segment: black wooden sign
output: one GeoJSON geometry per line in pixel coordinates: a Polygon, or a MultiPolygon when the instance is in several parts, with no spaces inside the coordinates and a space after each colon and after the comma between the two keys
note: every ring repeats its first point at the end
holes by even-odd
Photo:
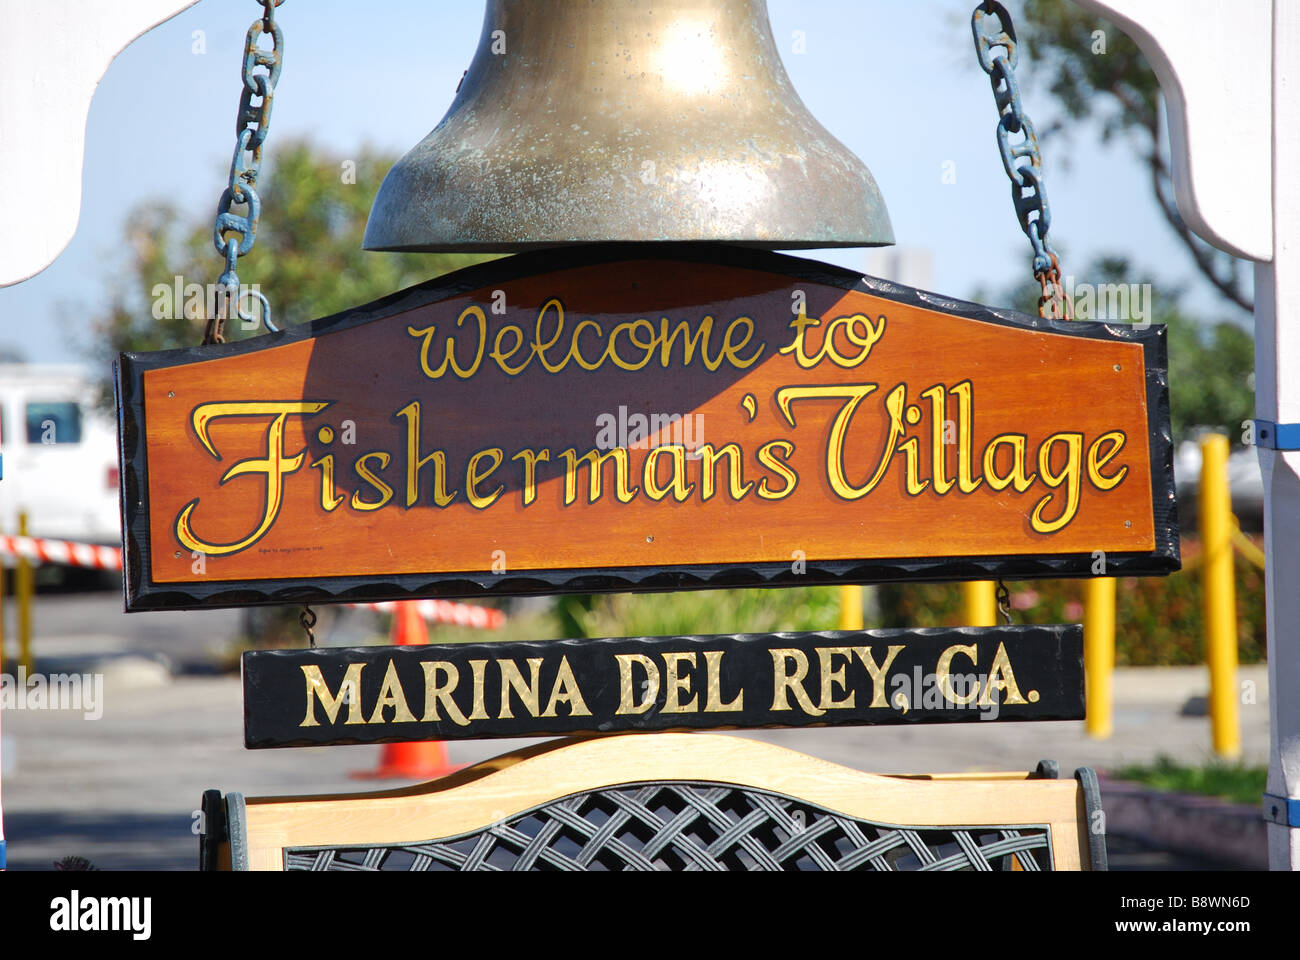
{"type": "Polygon", "coordinates": [[[244,653],[245,743],[250,748],[555,735],[590,732],[925,723],[995,720],[1077,720],[1084,716],[1081,626],[1060,625],[595,639],[261,651],[244,653]]]}

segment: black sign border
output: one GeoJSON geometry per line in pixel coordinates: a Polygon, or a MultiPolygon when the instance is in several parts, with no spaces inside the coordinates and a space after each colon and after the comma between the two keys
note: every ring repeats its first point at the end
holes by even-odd
{"type": "Polygon", "coordinates": [[[1155,541],[1153,550],[1106,553],[1106,576],[1166,575],[1181,567],[1167,375],[1166,327],[1046,319],[948,298],[818,262],[735,245],[661,244],[594,244],[523,253],[460,270],[353,309],[249,340],[167,351],[121,354],[115,364],[115,390],[118,408],[125,607],[127,611],[332,602],[360,602],[422,598],[469,598],[622,592],[656,592],[694,589],[999,579],[1090,578],[1095,560],[1090,553],[923,557],[827,561],[808,558],[805,573],[795,575],[789,562],[692,564],[511,571],[505,574],[458,572],[194,582],[179,584],[153,582],[151,569],[143,379],[146,371],[255,352],[345,329],[471,291],[546,272],[634,259],[660,259],[762,270],[795,280],[862,292],[886,300],[1000,326],[1099,340],[1139,343],[1143,347],[1155,541]]]}
{"type": "MultiPolygon", "coordinates": [[[[1072,624],[826,631],[545,640],[421,645],[308,648],[248,651],[242,655],[245,748],[262,749],[443,740],[520,738],[612,733],[649,733],[689,730],[784,729],[836,726],[895,726],[924,724],[1076,721],[1085,718],[1082,626],[1072,624]],[[993,659],[993,644],[1010,644],[1007,654],[1023,692],[1029,675],[1043,696],[1030,704],[1000,705],[994,718],[978,707],[925,708],[915,703],[904,713],[895,707],[830,710],[818,718],[797,710],[774,712],[758,697],[753,683],[745,682],[746,702],[742,715],[701,711],[682,713],[604,714],[581,720],[561,713],[555,718],[526,716],[516,702],[515,717],[473,721],[462,727],[444,717],[441,722],[322,725],[305,730],[297,725],[303,709],[303,675],[290,668],[312,663],[340,668],[343,663],[443,659],[459,663],[461,684],[469,677],[464,661],[477,657],[486,659],[571,656],[579,661],[572,666],[579,687],[595,682],[582,661],[618,653],[638,653],[652,657],[670,651],[693,652],[722,649],[732,657],[722,661],[724,682],[730,685],[738,672],[746,682],[763,673],[771,677],[771,663],[763,654],[773,647],[854,646],[904,644],[900,659],[926,658],[952,645],[984,644],[980,666],[993,659]]],[[[618,697],[609,681],[614,671],[611,659],[603,684],[594,689],[607,701],[618,697]]],[[[383,669],[375,669],[364,682],[377,697],[383,669]]],[[[889,674],[911,676],[912,667],[891,667],[889,674]]],[[[705,699],[703,683],[692,686],[689,695],[705,699]]],[[[697,680],[706,668],[697,660],[694,670],[697,680]]],[[[814,682],[817,660],[804,685],[814,682]]],[[[721,696],[730,697],[734,691],[726,685],[721,696]]],[[[954,674],[972,671],[964,664],[954,674]]],[[[591,685],[586,694],[595,702],[591,685]]]]}

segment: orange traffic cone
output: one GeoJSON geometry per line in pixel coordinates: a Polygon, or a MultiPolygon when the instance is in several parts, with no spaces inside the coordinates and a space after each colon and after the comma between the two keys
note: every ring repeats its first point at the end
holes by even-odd
{"type": "MultiPolygon", "coordinates": [[[[353,772],[352,777],[366,779],[434,779],[447,775],[459,767],[450,763],[444,743],[436,740],[384,744],[379,767],[375,770],[353,772]]],[[[394,605],[392,640],[395,645],[421,645],[429,643],[426,626],[415,601],[400,601],[394,605]]]]}

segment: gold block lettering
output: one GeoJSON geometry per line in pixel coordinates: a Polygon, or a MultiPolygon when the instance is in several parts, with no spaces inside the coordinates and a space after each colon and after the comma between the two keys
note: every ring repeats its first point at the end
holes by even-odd
{"type": "Polygon", "coordinates": [[[513,718],[510,702],[510,691],[513,689],[530,715],[535,718],[539,715],[539,706],[540,693],[539,688],[540,670],[543,658],[526,658],[532,675],[526,684],[518,667],[513,659],[496,659],[501,675],[501,698],[498,719],[513,718]]]}
{"type": "Polygon", "coordinates": [[[1026,701],[1019,691],[1013,670],[1003,644],[1000,643],[995,654],[988,679],[978,701],[978,706],[992,706],[991,691],[997,689],[1003,691],[1003,704],[1024,705],[1026,701]]]}
{"type": "Polygon", "coordinates": [[[440,702],[449,719],[461,726],[468,725],[469,721],[452,698],[452,693],[458,684],[459,672],[455,664],[447,661],[426,661],[421,663],[425,679],[425,709],[423,722],[436,722],[440,720],[438,706],[440,702]],[[438,681],[439,672],[446,676],[446,682],[440,686],[438,681]]]}
{"type": "Polygon", "coordinates": [[[855,706],[856,693],[849,690],[848,697],[836,701],[834,688],[836,684],[847,690],[845,665],[841,665],[836,671],[832,669],[834,656],[844,656],[851,664],[852,658],[852,649],[848,647],[818,647],[817,651],[820,663],[820,697],[819,706],[820,710],[851,708],[855,706]]]}
{"type": "Polygon", "coordinates": [[[662,655],[665,663],[665,703],[662,713],[675,713],[698,712],[698,696],[693,694],[688,702],[681,703],[679,692],[690,692],[691,676],[679,677],[679,665],[684,662],[694,666],[696,661],[695,652],[670,652],[662,655]]]}
{"type": "Polygon", "coordinates": [[[414,722],[415,718],[410,711],[393,662],[390,658],[374,709],[368,723],[373,724],[385,724],[383,711],[386,706],[394,707],[393,723],[414,722]]]}
{"type": "Polygon", "coordinates": [[[936,668],[936,682],[941,692],[946,699],[955,704],[962,705],[971,703],[979,694],[978,689],[972,689],[966,694],[958,696],[952,687],[951,674],[951,666],[954,656],[960,653],[968,658],[973,664],[977,664],[977,648],[975,644],[969,645],[954,645],[949,647],[940,655],[936,668]]]}
{"type": "Polygon", "coordinates": [[[559,702],[569,703],[569,716],[590,716],[591,712],[586,705],[566,655],[562,656],[556,679],[546,708],[541,717],[557,717],[556,707],[559,702]]]}
{"type": "Polygon", "coordinates": [[[703,655],[706,663],[706,674],[707,694],[705,712],[713,712],[738,711],[743,709],[743,689],[739,691],[733,700],[728,703],[722,703],[721,682],[721,661],[724,651],[704,651],[703,655]]]}
{"type": "Polygon", "coordinates": [[[615,715],[640,714],[647,712],[657,699],[660,683],[660,675],[658,667],[650,657],[640,654],[617,654],[615,658],[618,664],[620,681],[620,703],[615,715]],[[635,700],[632,667],[634,663],[640,665],[645,672],[644,697],[638,705],[635,700]]]}
{"type": "Polygon", "coordinates": [[[887,708],[888,704],[886,695],[887,679],[887,672],[894,659],[904,649],[904,645],[890,645],[887,649],[886,657],[883,663],[877,666],[869,646],[854,647],[853,651],[862,663],[871,678],[873,687],[872,699],[869,705],[872,708],[887,708]]]}
{"type": "Polygon", "coordinates": [[[779,648],[769,650],[773,659],[774,677],[774,693],[772,710],[792,710],[788,698],[788,693],[793,693],[800,707],[808,714],[814,716],[822,716],[825,711],[813,705],[803,685],[803,681],[808,671],[808,660],[804,652],[796,648],[779,648]],[[796,667],[794,674],[788,673],[787,662],[790,658],[795,661],[796,667]]]}
{"type": "Polygon", "coordinates": [[[350,663],[347,668],[337,694],[332,695],[317,665],[305,665],[301,667],[305,677],[306,687],[306,716],[300,727],[320,725],[315,716],[315,701],[318,696],[331,724],[336,724],[341,704],[348,703],[348,716],[344,724],[364,723],[360,701],[360,681],[364,663],[350,663]]]}

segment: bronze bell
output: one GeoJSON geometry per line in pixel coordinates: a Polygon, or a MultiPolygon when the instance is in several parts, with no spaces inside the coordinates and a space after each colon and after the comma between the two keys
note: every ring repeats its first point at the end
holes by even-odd
{"type": "Polygon", "coordinates": [[[776,48],[764,0],[488,0],[478,50],[446,115],[433,131],[389,171],[372,206],[364,242],[366,249],[421,251],[508,251],[589,241],[719,241],[775,249],[891,244],[894,237],[884,201],[868,168],[814,119],[793,89],[776,48]]]}

